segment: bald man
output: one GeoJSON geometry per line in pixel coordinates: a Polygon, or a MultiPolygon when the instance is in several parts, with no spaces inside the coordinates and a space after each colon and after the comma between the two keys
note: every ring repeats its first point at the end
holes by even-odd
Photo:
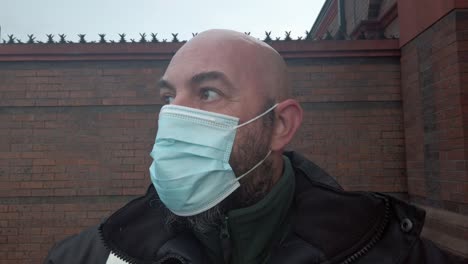
{"type": "Polygon", "coordinates": [[[268,45],[242,33],[226,30],[209,30],[198,35],[183,46],[173,57],[164,75],[158,83],[161,98],[165,103],[159,114],[158,131],[151,155],[153,162],[149,168],[152,183],[146,195],[130,202],[99,225],[67,239],[56,245],[47,258],[46,263],[211,263],[216,264],[303,263],[449,263],[448,256],[427,241],[419,237],[424,221],[424,211],[381,193],[347,193],[326,173],[317,166],[296,153],[283,151],[302,123],[302,110],[299,104],[288,96],[289,87],[286,64],[279,54],[268,45]]]}

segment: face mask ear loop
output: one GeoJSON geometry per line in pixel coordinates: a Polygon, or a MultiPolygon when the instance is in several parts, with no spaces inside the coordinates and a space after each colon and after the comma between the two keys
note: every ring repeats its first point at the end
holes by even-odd
{"type": "Polygon", "coordinates": [[[237,126],[233,127],[233,129],[239,128],[246,125],[251,123],[262,117],[268,113],[275,108],[278,104],[277,102],[275,105],[274,105],[263,113],[256,117],[244,123],[237,126]]]}
{"type": "Polygon", "coordinates": [[[242,179],[243,177],[247,175],[254,170],[259,166],[268,158],[271,153],[271,150],[269,150],[269,151],[265,157],[253,167],[249,170],[240,176],[236,178],[236,181],[238,181],[242,179]]]}

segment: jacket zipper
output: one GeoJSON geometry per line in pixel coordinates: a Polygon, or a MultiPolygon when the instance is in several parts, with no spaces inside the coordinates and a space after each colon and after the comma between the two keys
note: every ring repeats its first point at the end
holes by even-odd
{"type": "Polygon", "coordinates": [[[229,220],[227,216],[225,216],[223,222],[220,233],[220,238],[223,251],[223,255],[224,257],[225,263],[229,263],[231,255],[231,242],[230,235],[228,227],[228,220],[229,220]]]}
{"type": "Polygon", "coordinates": [[[172,264],[174,260],[178,261],[178,263],[183,264],[187,262],[180,256],[173,254],[171,254],[167,256],[156,262],[155,264],[163,264],[167,262],[172,264]]]}
{"type": "MultiPolygon", "coordinates": [[[[113,254],[117,257],[129,263],[130,264],[136,264],[140,261],[134,258],[129,256],[122,251],[116,248],[113,244],[109,244],[104,238],[103,234],[102,233],[102,225],[101,225],[98,230],[99,230],[99,235],[105,247],[113,254]]],[[[171,263],[175,263],[172,261],[176,260],[181,264],[183,264],[187,262],[180,256],[174,254],[170,254],[157,261],[152,263],[158,264],[171,263]]]]}
{"type": "Polygon", "coordinates": [[[371,248],[374,247],[381,238],[386,228],[389,221],[390,215],[390,203],[388,198],[382,196],[381,198],[383,198],[385,203],[385,210],[384,217],[375,234],[369,242],[362,248],[358,251],[353,254],[339,264],[349,264],[354,262],[361,257],[368,253],[371,248]]]}
{"type": "Polygon", "coordinates": [[[101,224],[98,229],[100,238],[106,248],[112,253],[119,258],[131,264],[137,264],[137,260],[129,256],[122,251],[116,248],[113,244],[109,244],[108,241],[105,240],[103,235],[102,224],[101,224]]]}

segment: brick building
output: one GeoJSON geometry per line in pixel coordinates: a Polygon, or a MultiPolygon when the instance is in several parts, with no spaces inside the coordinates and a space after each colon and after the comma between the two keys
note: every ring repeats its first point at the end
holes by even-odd
{"type": "MultiPolygon", "coordinates": [[[[327,0],[306,39],[273,41],[266,39],[286,59],[292,79],[292,93],[301,103],[305,111],[304,123],[290,148],[302,152],[333,175],[347,190],[369,190],[389,193],[424,207],[428,214],[424,234],[442,247],[460,255],[468,256],[468,167],[465,137],[466,103],[464,92],[467,68],[468,2],[458,0],[402,1],[380,0],[327,0]],[[422,4],[429,8],[419,9],[422,4]]],[[[0,263],[39,263],[54,242],[95,224],[129,200],[144,193],[149,183],[150,152],[157,129],[157,114],[161,106],[155,86],[172,56],[183,43],[141,41],[141,43],[94,43],[0,44],[0,263]]]]}
{"type": "Polygon", "coordinates": [[[468,176],[466,123],[467,119],[466,93],[468,77],[467,73],[468,27],[468,1],[446,0],[434,0],[428,1],[408,0],[327,0],[309,34],[309,38],[350,40],[363,39],[399,39],[401,76],[401,97],[404,133],[405,165],[405,174],[408,200],[424,207],[429,212],[424,235],[433,240],[441,246],[460,254],[468,256],[468,176]]]}

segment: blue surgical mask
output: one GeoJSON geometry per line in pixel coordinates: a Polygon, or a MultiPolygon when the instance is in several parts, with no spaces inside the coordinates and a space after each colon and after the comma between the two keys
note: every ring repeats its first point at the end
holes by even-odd
{"type": "Polygon", "coordinates": [[[248,171],[238,177],[234,173],[229,162],[237,129],[258,119],[274,109],[278,105],[275,105],[260,115],[238,126],[239,118],[192,108],[174,105],[164,105],[161,110],[159,116],[158,131],[153,149],[150,155],[153,159],[150,169],[151,180],[158,193],[160,200],[175,214],[181,216],[189,216],[198,214],[212,208],[226,198],[240,186],[239,180],[248,174],[264,162],[271,152],[270,150],[264,158],[248,171]]]}

